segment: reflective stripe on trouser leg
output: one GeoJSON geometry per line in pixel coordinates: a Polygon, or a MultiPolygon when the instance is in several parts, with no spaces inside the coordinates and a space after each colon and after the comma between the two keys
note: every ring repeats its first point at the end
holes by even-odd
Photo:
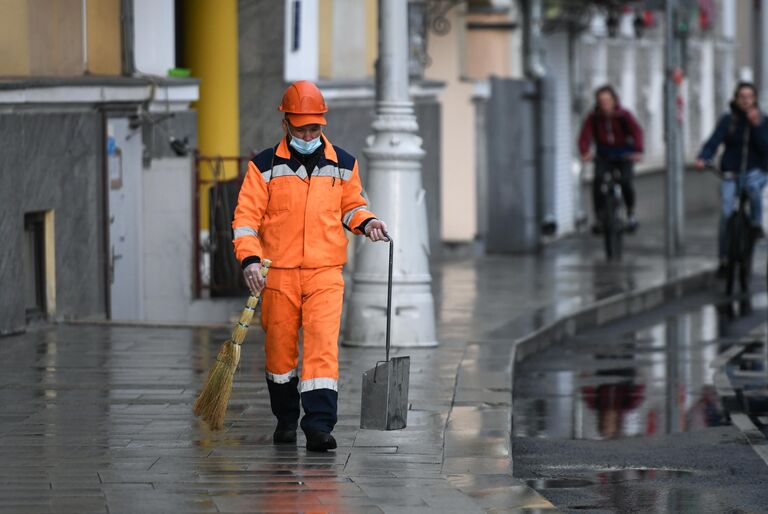
{"type": "Polygon", "coordinates": [[[295,429],[300,415],[298,384],[298,346],[301,294],[298,270],[273,269],[270,270],[266,288],[262,294],[262,326],[266,334],[265,348],[267,385],[269,389],[271,408],[278,421],[278,427],[282,429],[295,429]]]}
{"type": "Polygon", "coordinates": [[[301,282],[304,301],[301,310],[303,333],[303,352],[299,390],[302,395],[302,403],[306,412],[301,424],[303,431],[316,431],[331,432],[336,422],[338,367],[338,340],[343,298],[344,285],[341,266],[333,267],[301,270],[301,282]]]}

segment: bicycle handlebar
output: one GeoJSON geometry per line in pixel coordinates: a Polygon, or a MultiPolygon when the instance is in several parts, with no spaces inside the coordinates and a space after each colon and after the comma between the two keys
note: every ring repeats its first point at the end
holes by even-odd
{"type": "Polygon", "coordinates": [[[718,169],[715,164],[711,162],[705,162],[705,166],[698,171],[705,171],[713,174],[721,179],[732,179],[736,176],[734,172],[724,172],[718,169]]]}

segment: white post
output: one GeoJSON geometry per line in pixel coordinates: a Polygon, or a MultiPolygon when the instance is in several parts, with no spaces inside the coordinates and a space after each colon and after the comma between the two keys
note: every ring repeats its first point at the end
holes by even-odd
{"type": "MultiPolygon", "coordinates": [[[[429,267],[429,244],[425,192],[422,186],[421,161],[424,156],[413,106],[408,92],[408,29],[407,2],[403,0],[379,0],[379,48],[376,117],[372,125],[374,134],[368,138],[368,145],[364,152],[368,159],[369,173],[365,184],[372,210],[387,223],[395,245],[391,334],[391,346],[436,346],[434,308],[429,267]]],[[[351,296],[343,341],[344,345],[385,347],[388,244],[363,241],[356,261],[351,296]]]]}
{"type": "Polygon", "coordinates": [[[765,30],[768,30],[768,0],[761,0],[758,13],[759,19],[759,29],[756,35],[756,42],[758,43],[754,48],[755,54],[756,68],[760,71],[757,79],[760,96],[763,100],[768,98],[768,51],[766,51],[766,45],[768,45],[768,35],[765,30]]]}

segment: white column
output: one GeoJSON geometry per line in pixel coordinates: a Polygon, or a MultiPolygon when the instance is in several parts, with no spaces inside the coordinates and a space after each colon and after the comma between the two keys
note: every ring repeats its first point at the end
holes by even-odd
{"type": "Polygon", "coordinates": [[[175,68],[175,7],[174,0],[134,0],[134,60],[137,72],[147,74],[166,76],[170,68],[175,68]]]}
{"type": "Polygon", "coordinates": [[[284,71],[284,78],[287,83],[299,80],[307,80],[316,81],[319,72],[318,37],[318,0],[284,0],[285,4],[284,71]]]}
{"type": "Polygon", "coordinates": [[[636,87],[638,80],[636,73],[636,44],[634,39],[622,39],[623,47],[623,56],[620,83],[620,96],[622,105],[634,113],[637,109],[637,94],[636,87]]]}
{"type": "Polygon", "coordinates": [[[716,106],[715,83],[715,48],[714,41],[710,38],[701,40],[700,67],[701,74],[698,85],[698,100],[699,119],[696,127],[691,126],[691,145],[687,148],[688,153],[697,152],[701,141],[705,141],[716,122],[721,106],[716,106]]]}
{"type": "Polygon", "coordinates": [[[768,98],[768,0],[762,0],[758,11],[759,21],[759,27],[755,39],[756,46],[754,49],[755,55],[754,57],[756,66],[759,71],[757,77],[757,85],[760,91],[760,98],[764,99],[768,98]]]}
{"type": "MultiPolygon", "coordinates": [[[[407,2],[400,0],[379,0],[380,33],[377,90],[377,113],[365,152],[370,170],[366,185],[372,210],[387,223],[395,244],[391,346],[436,346],[434,309],[429,268],[429,242],[426,213],[425,192],[422,186],[421,161],[424,156],[413,106],[408,93],[408,65],[407,2]]],[[[385,342],[388,244],[363,241],[352,278],[353,284],[343,343],[347,345],[384,347],[385,342]]]]}
{"type": "Polygon", "coordinates": [[[721,0],[721,15],[720,36],[717,45],[717,53],[716,74],[718,82],[718,93],[716,107],[716,116],[726,109],[727,103],[736,83],[736,41],[737,17],[736,0],[721,0]]]}

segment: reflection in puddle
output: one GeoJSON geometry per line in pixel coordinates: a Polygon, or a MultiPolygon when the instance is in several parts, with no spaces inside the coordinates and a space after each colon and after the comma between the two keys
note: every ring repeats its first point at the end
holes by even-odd
{"type": "Polygon", "coordinates": [[[513,436],[579,439],[607,439],[653,435],[688,431],[729,424],[713,385],[714,370],[710,365],[728,345],[715,343],[723,331],[722,318],[715,306],[706,306],[659,323],[623,334],[609,328],[592,330],[530,357],[516,365],[513,431],[513,436]]]}
{"type": "Polygon", "coordinates": [[[684,477],[695,476],[695,471],[661,468],[626,468],[624,469],[614,469],[587,471],[581,470],[573,471],[578,477],[539,478],[526,480],[527,485],[537,490],[550,489],[581,488],[597,485],[616,484],[633,481],[644,481],[665,480],[684,477]]]}
{"type": "Polygon", "coordinates": [[[591,486],[595,483],[591,481],[583,479],[558,478],[556,479],[536,479],[526,480],[526,484],[531,487],[538,490],[547,489],[579,488],[591,486]]]}
{"type": "MultiPolygon", "coordinates": [[[[514,473],[564,511],[606,513],[634,512],[651,513],[681,512],[699,514],[744,513],[737,504],[765,505],[761,492],[731,495],[732,487],[763,471],[762,461],[745,468],[741,438],[731,440],[733,428],[702,430],[731,424],[713,384],[719,358],[735,344],[745,348],[745,334],[765,319],[762,312],[750,317],[738,317],[750,308],[737,304],[728,309],[706,306],[657,322],[649,318],[623,320],[599,329],[589,330],[515,364],[512,430],[512,443],[517,465],[514,473]],[[710,464],[723,459],[724,470],[710,464]],[[739,445],[720,449],[719,443],[739,445]],[[734,452],[732,457],[719,452],[734,452]]],[[[748,346],[739,372],[763,371],[765,356],[748,346]]],[[[768,304],[765,295],[757,295],[750,307],[768,304]]]]}
{"type": "Polygon", "coordinates": [[[618,483],[630,481],[639,481],[662,480],[690,476],[694,474],[692,471],[686,470],[662,469],[647,468],[633,469],[630,468],[626,469],[622,469],[599,471],[595,473],[595,481],[602,484],[614,483],[618,483]]]}

